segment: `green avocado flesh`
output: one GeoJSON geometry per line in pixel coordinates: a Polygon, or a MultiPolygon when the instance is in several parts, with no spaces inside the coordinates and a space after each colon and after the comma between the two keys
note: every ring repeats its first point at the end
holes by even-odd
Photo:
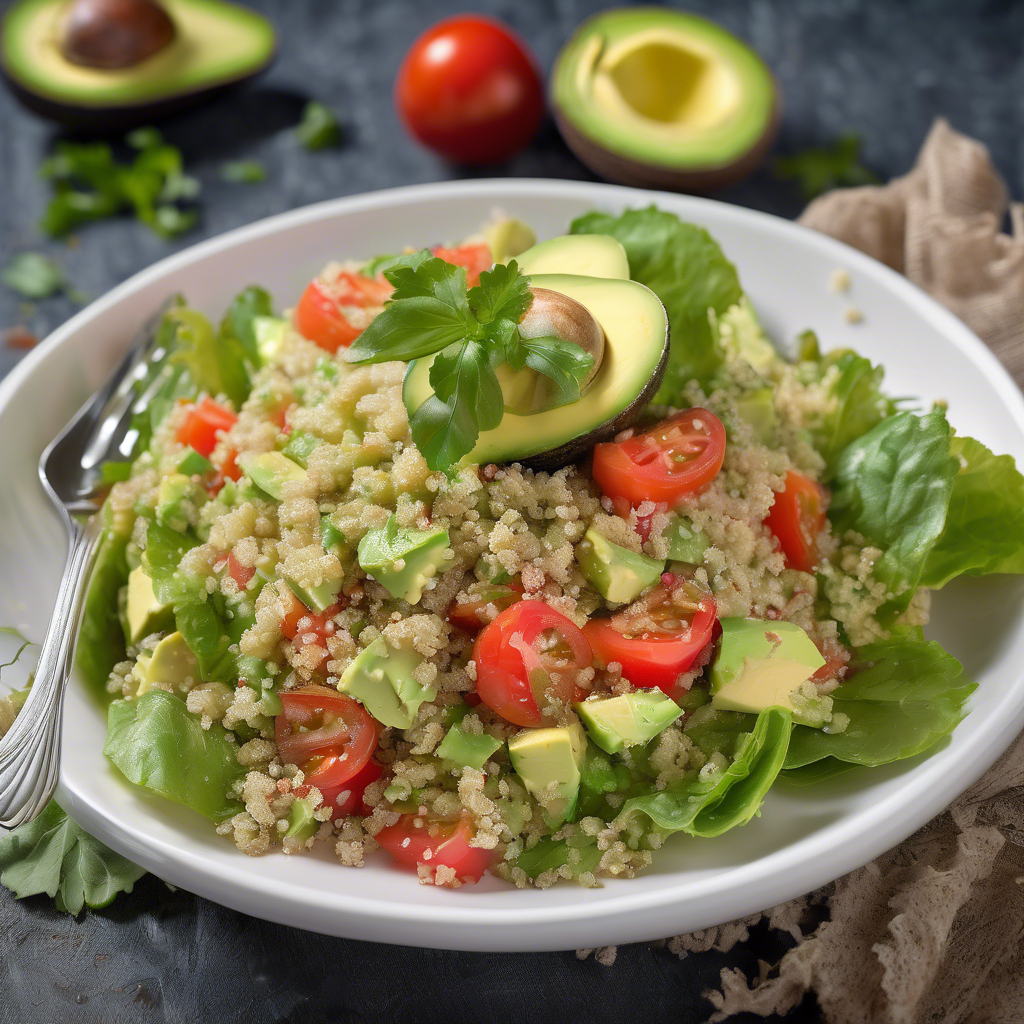
{"type": "MultiPolygon", "coordinates": [[[[466,464],[506,463],[526,460],[537,469],[572,463],[597,441],[607,440],[626,427],[657,390],[668,344],[668,325],[664,307],[654,293],[641,284],[628,280],[554,274],[531,276],[531,285],[561,292],[585,306],[605,332],[604,358],[592,383],[577,402],[528,415],[506,412],[498,428],[481,433],[472,451],[463,459],[466,464]]],[[[404,381],[404,399],[410,415],[433,393],[428,379],[432,357],[411,361],[404,381]]]]}
{"type": "Polygon", "coordinates": [[[627,171],[630,163],[683,171],[727,168],[770,141],[777,119],[776,87],[771,73],[756,53],[722,27],[695,15],[650,7],[617,9],[600,14],[583,24],[558,56],[552,75],[552,97],[557,119],[570,146],[603,175],[626,181],[638,179],[627,171]],[[620,159],[625,164],[618,175],[610,161],[604,166],[588,159],[591,149],[620,159]]]}
{"type": "Polygon", "coordinates": [[[549,824],[553,827],[571,816],[577,801],[581,778],[580,767],[587,744],[586,735],[579,722],[573,721],[570,725],[546,728],[525,729],[508,741],[509,756],[514,769],[527,789],[540,805],[549,824]]]}
{"type": "Polygon", "coordinates": [[[581,573],[605,599],[613,603],[625,604],[633,601],[645,590],[659,580],[665,567],[665,562],[640,553],[636,553],[611,542],[591,528],[587,530],[584,539],[576,546],[576,556],[581,573]]]}
{"type": "Polygon", "coordinates": [[[683,709],[660,690],[641,690],[613,697],[594,697],[573,706],[593,742],[608,753],[616,753],[629,746],[646,744],[682,715],[683,709]]]}
{"type": "Polygon", "coordinates": [[[271,24],[258,13],[222,0],[162,0],[176,28],[176,36],[165,48],[133,67],[111,70],[83,66],[67,60],[59,49],[61,20],[66,5],[65,0],[20,0],[7,13],[0,37],[0,65],[7,76],[24,91],[52,103],[81,108],[105,109],[154,104],[174,98],[199,93],[256,75],[269,64],[275,53],[275,36],[271,24]]]}
{"type": "Polygon", "coordinates": [[[624,248],[618,240],[608,235],[565,235],[541,242],[516,257],[516,262],[521,272],[530,276],[569,273],[581,276],[626,279],[630,277],[628,259],[624,248]]]}

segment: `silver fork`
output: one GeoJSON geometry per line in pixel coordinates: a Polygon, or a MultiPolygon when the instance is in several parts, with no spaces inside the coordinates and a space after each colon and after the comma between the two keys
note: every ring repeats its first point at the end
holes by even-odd
{"type": "Polygon", "coordinates": [[[66,684],[71,672],[88,578],[102,530],[97,515],[105,493],[101,468],[103,462],[126,462],[132,455],[138,434],[131,424],[134,414],[142,410],[160,385],[168,354],[158,329],[164,314],[174,300],[170,300],[143,328],[124,359],[101,389],[81,408],[40,457],[39,472],[43,487],[61,514],[70,536],[69,550],[54,610],[42,645],[31,690],[12,727],[0,741],[0,826],[11,828],[36,817],[47,804],[56,786],[60,762],[60,740],[66,684]]]}

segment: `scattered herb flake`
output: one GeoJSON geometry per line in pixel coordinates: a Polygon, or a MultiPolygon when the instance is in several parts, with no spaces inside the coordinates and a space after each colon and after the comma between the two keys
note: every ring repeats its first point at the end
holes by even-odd
{"type": "Polygon", "coordinates": [[[53,260],[40,252],[28,251],[15,254],[0,273],[0,280],[5,286],[23,296],[33,299],[41,299],[49,297],[65,289],[67,285],[65,274],[61,267],[53,260]]]}
{"type": "Polygon", "coordinates": [[[310,101],[303,110],[302,119],[296,129],[297,138],[307,150],[315,151],[337,145],[341,139],[341,130],[334,112],[322,102],[310,101]]]}
{"type": "Polygon", "coordinates": [[[833,188],[877,184],[880,178],[860,163],[861,141],[855,134],[845,134],[830,147],[810,148],[790,156],[779,157],[774,161],[773,170],[778,178],[796,181],[807,199],[811,199],[833,188]]]}
{"type": "Polygon", "coordinates": [[[266,172],[264,167],[258,160],[250,160],[228,161],[221,166],[220,173],[222,180],[232,183],[251,184],[263,183],[266,179],[266,172]]]}

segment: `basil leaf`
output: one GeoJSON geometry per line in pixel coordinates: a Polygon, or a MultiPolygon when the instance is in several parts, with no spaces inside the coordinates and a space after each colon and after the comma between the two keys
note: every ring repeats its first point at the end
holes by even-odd
{"type": "Polygon", "coordinates": [[[128,780],[192,809],[217,822],[240,812],[242,805],[229,792],[233,783],[247,773],[235,756],[236,747],[228,741],[225,730],[217,722],[205,731],[197,717],[189,713],[181,697],[162,690],[150,690],[132,701],[118,700],[111,703],[108,713],[108,730],[104,753],[128,780]]]}
{"type": "Polygon", "coordinates": [[[39,816],[0,838],[0,882],[19,899],[44,893],[54,898],[58,909],[76,915],[86,906],[96,909],[108,906],[119,892],[131,892],[135,881],[145,874],[145,870],[109,849],[81,829],[52,799],[39,816]]]}
{"type": "Polygon", "coordinates": [[[506,265],[498,264],[480,274],[479,284],[468,292],[469,304],[479,322],[486,325],[500,319],[505,319],[517,324],[532,303],[533,297],[529,289],[529,280],[519,272],[517,262],[513,259],[506,265]]]}
{"type": "Polygon", "coordinates": [[[346,355],[348,361],[359,364],[399,360],[407,361],[434,353],[466,337],[466,324],[450,306],[432,295],[416,295],[387,305],[352,343],[346,355]]]}
{"type": "Polygon", "coordinates": [[[520,338],[524,354],[525,365],[551,379],[558,389],[558,397],[552,408],[578,401],[580,397],[580,385],[593,365],[593,357],[576,344],[553,337],[532,339],[520,338]]]}
{"type": "Polygon", "coordinates": [[[0,283],[28,299],[44,299],[66,288],[66,278],[64,272],[55,261],[41,253],[29,251],[15,254],[0,273],[0,283]]]}

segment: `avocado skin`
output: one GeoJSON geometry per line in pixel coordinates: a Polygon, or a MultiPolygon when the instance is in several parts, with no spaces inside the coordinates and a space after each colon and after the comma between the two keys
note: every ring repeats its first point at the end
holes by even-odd
{"type": "Polygon", "coordinates": [[[591,451],[596,444],[611,440],[619,433],[635,423],[660,387],[666,371],[670,346],[669,332],[667,328],[665,342],[659,362],[648,383],[632,402],[615,417],[594,430],[551,450],[531,457],[518,460],[526,469],[553,471],[575,462],[582,461],[591,451]]]}

